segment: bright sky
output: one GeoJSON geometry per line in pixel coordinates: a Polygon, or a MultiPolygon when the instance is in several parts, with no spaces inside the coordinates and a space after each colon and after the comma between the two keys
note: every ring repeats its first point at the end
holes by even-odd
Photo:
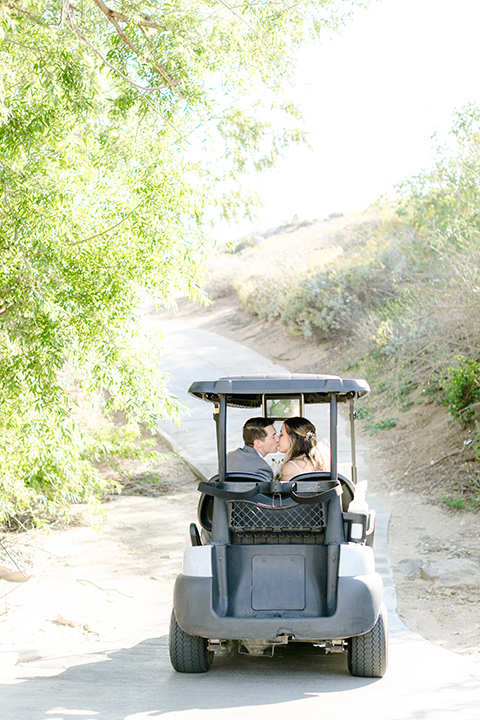
{"type": "MultiPolygon", "coordinates": [[[[453,110],[469,102],[480,101],[480,0],[374,0],[367,11],[359,11],[344,31],[305,53],[297,87],[297,99],[301,99],[313,150],[293,148],[274,173],[264,174],[252,182],[263,198],[266,206],[255,226],[260,231],[290,220],[297,213],[301,219],[321,219],[333,212],[351,212],[362,210],[404,178],[432,165],[434,132],[444,138],[451,125],[453,110]]],[[[255,229],[249,224],[240,224],[232,229],[232,237],[239,237],[255,229]]]]}

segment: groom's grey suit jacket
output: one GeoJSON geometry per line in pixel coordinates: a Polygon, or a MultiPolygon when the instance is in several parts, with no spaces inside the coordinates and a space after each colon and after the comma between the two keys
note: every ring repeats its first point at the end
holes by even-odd
{"type": "Polygon", "coordinates": [[[244,446],[233,451],[227,454],[227,472],[241,472],[252,473],[261,476],[267,481],[273,480],[273,471],[269,464],[259,454],[252,446],[244,446]]]}

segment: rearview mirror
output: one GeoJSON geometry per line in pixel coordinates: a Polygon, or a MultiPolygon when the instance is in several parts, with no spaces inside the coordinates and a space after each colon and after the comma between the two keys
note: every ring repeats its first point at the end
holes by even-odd
{"type": "Polygon", "coordinates": [[[303,415],[303,396],[282,396],[278,397],[272,396],[264,396],[263,401],[263,408],[264,416],[274,421],[279,421],[294,417],[298,417],[303,415]]]}

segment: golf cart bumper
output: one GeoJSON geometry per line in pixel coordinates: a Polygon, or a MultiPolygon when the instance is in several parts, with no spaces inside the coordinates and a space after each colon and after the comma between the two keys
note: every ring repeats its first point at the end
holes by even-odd
{"type": "Polygon", "coordinates": [[[187,576],[181,573],[177,578],[174,591],[174,608],[177,621],[181,628],[190,635],[225,640],[260,639],[273,643],[286,636],[293,640],[300,641],[332,640],[341,639],[364,634],[373,628],[378,617],[383,598],[383,581],[377,572],[351,577],[342,577],[338,578],[336,609],[332,615],[316,617],[292,610],[251,612],[248,617],[228,616],[228,606],[223,615],[213,610],[213,578],[187,576]]]}

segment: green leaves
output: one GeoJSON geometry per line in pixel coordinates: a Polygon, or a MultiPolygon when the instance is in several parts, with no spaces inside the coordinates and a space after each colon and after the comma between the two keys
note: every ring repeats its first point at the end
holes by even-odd
{"type": "Polygon", "coordinates": [[[417,248],[423,242],[424,257],[433,258],[433,253],[443,253],[457,250],[468,253],[472,246],[478,243],[480,226],[480,109],[474,105],[468,105],[455,113],[455,119],[450,135],[450,146],[437,148],[437,162],[433,169],[413,178],[402,186],[404,201],[399,208],[402,215],[412,222],[418,231],[417,248]]]}
{"type": "Polygon", "coordinates": [[[448,367],[440,383],[442,390],[442,400],[455,419],[459,419],[465,424],[469,423],[476,414],[475,410],[480,404],[480,363],[470,358],[462,356],[455,357],[455,366],[448,367]]]}
{"type": "Polygon", "coordinates": [[[159,416],[174,416],[175,404],[168,396],[156,337],[142,324],[140,308],[148,302],[170,303],[178,289],[201,297],[202,263],[212,242],[207,227],[222,214],[249,212],[253,200],[241,189],[241,172],[270,166],[288,142],[303,141],[297,109],[284,96],[294,68],[293,51],[303,39],[336,19],[327,0],[308,1],[297,5],[284,2],[227,4],[210,1],[129,2],[105,4],[102,0],[87,0],[80,6],[58,0],[14,0],[0,7],[0,422],[3,434],[0,446],[0,495],[5,519],[22,509],[34,516],[56,512],[64,503],[95,496],[102,488],[86,457],[92,433],[77,421],[75,399],[87,398],[107,416],[122,411],[129,421],[154,427],[159,416]]]}

